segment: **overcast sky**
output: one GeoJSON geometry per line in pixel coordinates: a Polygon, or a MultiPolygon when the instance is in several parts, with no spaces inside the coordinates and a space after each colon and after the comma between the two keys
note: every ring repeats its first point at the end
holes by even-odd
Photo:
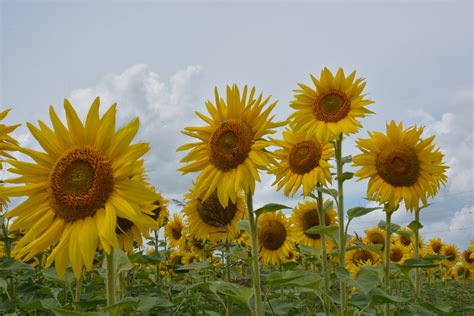
{"type": "MultiPolygon", "coordinates": [[[[193,140],[179,133],[186,126],[200,123],[193,111],[205,112],[204,101],[212,97],[215,84],[221,89],[231,83],[256,85],[257,90],[280,101],[275,110],[277,119],[284,119],[292,112],[288,105],[297,82],[309,83],[309,73],[318,74],[325,65],[334,71],[340,66],[348,72],[355,70],[367,79],[366,91],[375,102],[371,109],[378,113],[362,120],[364,128],[358,136],[367,138],[367,130],[384,130],[387,120],[403,121],[405,125],[422,124],[426,126],[426,135],[435,134],[450,167],[448,184],[432,202],[432,206],[422,211],[423,233],[426,240],[439,236],[464,248],[474,236],[473,89],[473,8],[471,2],[448,1],[442,2],[413,1],[381,2],[262,2],[215,2],[159,3],[154,1],[113,4],[109,1],[83,2],[1,1],[0,109],[13,107],[6,123],[49,121],[47,108],[51,103],[61,111],[63,99],[68,98],[83,115],[95,96],[100,96],[105,106],[118,101],[118,115],[122,124],[138,114],[141,120],[141,129],[138,139],[153,144],[145,162],[153,183],[168,198],[181,198],[195,175],[183,177],[176,171],[181,155],[174,152],[178,146],[193,140]]],[[[294,207],[298,199],[288,199],[271,187],[272,177],[264,176],[255,196],[256,206],[271,202],[279,202],[294,207]]],[[[345,185],[346,207],[368,205],[364,197],[367,183],[350,181],[345,185]]],[[[384,214],[375,212],[354,222],[350,232],[360,232],[383,219],[384,214]]],[[[23,125],[15,134],[25,146],[37,146],[23,125]]],[[[405,225],[411,221],[411,215],[401,208],[394,216],[394,222],[405,225]]],[[[344,143],[344,154],[356,154],[353,136],[344,143]]]]}

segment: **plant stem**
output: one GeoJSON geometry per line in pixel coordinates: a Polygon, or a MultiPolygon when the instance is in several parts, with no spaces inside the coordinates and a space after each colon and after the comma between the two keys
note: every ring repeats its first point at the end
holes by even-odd
{"type": "MultiPolygon", "coordinates": [[[[223,263],[225,264],[226,270],[226,281],[230,283],[231,282],[230,263],[230,258],[229,254],[230,252],[230,248],[228,240],[226,238],[225,247],[225,254],[223,251],[223,263]]],[[[230,296],[227,296],[226,312],[226,316],[230,316],[231,315],[232,305],[232,300],[230,296]]]]}
{"type": "MultiPolygon", "coordinates": [[[[321,266],[322,272],[324,276],[324,285],[326,294],[327,294],[324,298],[324,307],[326,315],[330,315],[329,304],[329,297],[328,299],[329,291],[329,272],[327,266],[326,240],[325,235],[321,234],[320,236],[321,240],[322,255],[321,256],[321,266]]],[[[318,197],[317,201],[318,207],[318,215],[319,221],[321,226],[326,226],[325,219],[325,213],[323,209],[323,197],[322,192],[318,191],[318,197]]],[[[320,187],[320,184],[317,185],[320,187]]]]}
{"type": "Polygon", "coordinates": [[[248,213],[250,234],[252,247],[251,251],[252,257],[252,275],[253,285],[255,297],[255,316],[264,316],[264,309],[261,294],[261,288],[260,273],[259,260],[258,235],[257,224],[253,210],[253,197],[251,193],[247,195],[247,209],[248,213]]]}
{"type": "MultiPolygon", "coordinates": [[[[420,268],[416,268],[415,271],[415,296],[416,298],[420,298],[421,294],[421,279],[420,268]]],[[[415,245],[414,256],[417,260],[419,257],[419,230],[418,227],[415,231],[415,245]]],[[[419,222],[420,217],[419,214],[420,210],[416,208],[415,213],[415,221],[419,222]]]]}
{"type": "MultiPolygon", "coordinates": [[[[384,284],[388,294],[390,294],[390,247],[391,225],[391,218],[393,211],[388,205],[385,209],[386,217],[385,229],[386,231],[384,250],[384,269],[385,275],[384,280],[384,284]]],[[[385,309],[385,315],[388,316],[390,313],[390,304],[386,302],[385,309]]]]}
{"type": "MultiPolygon", "coordinates": [[[[337,180],[338,184],[337,207],[338,211],[339,231],[339,263],[342,268],[345,268],[345,239],[344,210],[343,187],[343,179],[342,177],[343,173],[342,150],[342,143],[343,137],[341,132],[339,138],[335,142],[335,152],[337,168],[337,180]]],[[[346,315],[347,297],[346,287],[346,283],[341,280],[340,283],[340,295],[341,315],[346,315]]]]}
{"type": "MultiPolygon", "coordinates": [[[[106,254],[107,274],[106,282],[107,282],[106,290],[107,292],[107,305],[110,306],[115,304],[116,302],[116,297],[117,285],[115,263],[115,255],[114,250],[112,247],[110,254],[106,254]]],[[[114,312],[109,312],[109,316],[114,316],[117,314],[114,312]]]]}
{"type": "MultiPolygon", "coordinates": [[[[75,296],[74,300],[76,304],[77,304],[80,302],[80,298],[82,293],[82,288],[83,278],[84,270],[80,277],[76,282],[75,291],[75,296]]],[[[77,305],[76,306],[77,309],[77,305]]]]}
{"type": "MultiPolygon", "coordinates": [[[[154,231],[155,243],[154,247],[155,249],[155,253],[158,257],[159,246],[158,248],[159,236],[159,227],[154,231]]],[[[160,280],[160,262],[156,262],[156,279],[157,281],[160,280]]]]}

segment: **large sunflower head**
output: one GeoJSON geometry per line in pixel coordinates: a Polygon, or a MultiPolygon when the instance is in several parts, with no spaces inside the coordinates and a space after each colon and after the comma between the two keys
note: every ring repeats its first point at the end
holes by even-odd
{"type": "Polygon", "coordinates": [[[354,249],[347,252],[345,258],[346,266],[351,273],[354,279],[362,266],[371,266],[380,264],[380,255],[370,250],[365,248],[360,247],[355,249],[354,249]]]}
{"type": "Polygon", "coordinates": [[[334,156],[333,147],[330,143],[325,142],[321,142],[312,137],[308,137],[301,133],[296,133],[288,128],[283,134],[283,140],[278,140],[272,139],[272,143],[280,147],[273,154],[276,160],[272,168],[268,172],[276,175],[276,179],[273,185],[278,184],[277,191],[285,186],[284,192],[286,196],[293,196],[303,185],[303,195],[309,195],[318,183],[324,185],[328,182],[331,182],[331,174],[329,168],[332,167],[327,161],[334,156]]]}
{"type": "Polygon", "coordinates": [[[80,276],[83,266],[91,270],[96,250],[99,246],[109,253],[112,247],[119,247],[116,230],[118,218],[123,218],[137,225],[153,226],[154,222],[146,209],[140,206],[156,199],[156,195],[141,181],[133,180],[133,176],[141,172],[142,162],[140,158],[150,149],[147,143],[131,144],[139,128],[139,122],[137,118],[116,131],[115,117],[116,113],[116,105],[112,105],[101,118],[99,114],[99,98],[96,98],[89,110],[87,117],[83,123],[70,103],[66,99],[64,105],[66,113],[67,127],[60,120],[53,107],[50,107],[52,129],[39,120],[39,128],[27,123],[29,130],[44,150],[43,152],[21,147],[17,150],[31,157],[33,162],[9,160],[9,164],[13,166],[9,171],[20,176],[5,182],[25,185],[5,188],[2,193],[9,197],[27,196],[26,200],[6,214],[10,217],[16,217],[10,229],[24,231],[26,235],[17,243],[13,255],[26,261],[52,246],[52,251],[47,260],[47,266],[54,261],[58,274],[63,275],[67,265],[71,264],[76,277],[80,276]]]}
{"type": "Polygon", "coordinates": [[[428,253],[431,254],[436,255],[440,255],[444,247],[444,245],[443,241],[439,238],[435,239],[431,239],[429,242],[428,249],[428,253]]]}
{"type": "Polygon", "coordinates": [[[15,159],[7,152],[15,150],[18,143],[15,139],[8,134],[12,132],[18,127],[22,124],[12,125],[10,126],[2,124],[1,122],[7,115],[11,109],[8,109],[0,112],[0,171],[2,168],[3,158],[15,159]]]}
{"type": "Polygon", "coordinates": [[[291,107],[296,110],[290,117],[292,124],[296,130],[300,131],[309,136],[321,139],[331,139],[336,137],[343,133],[347,135],[357,132],[361,125],[357,118],[361,118],[373,112],[365,107],[375,102],[365,99],[365,94],[362,93],[366,83],[363,77],[355,79],[356,72],[355,71],[346,77],[341,67],[337,72],[335,77],[328,68],[324,68],[321,72],[319,80],[312,75],[311,78],[315,88],[309,87],[303,84],[298,84],[301,89],[295,91],[294,99],[291,103],[291,107]]]}
{"type": "Polygon", "coordinates": [[[188,220],[190,233],[198,239],[209,240],[214,243],[220,241],[230,241],[235,238],[239,231],[237,224],[238,221],[245,218],[246,210],[246,202],[241,192],[238,192],[235,203],[230,201],[226,207],[223,207],[219,200],[216,191],[205,200],[196,194],[197,189],[193,189],[185,196],[188,200],[183,211],[186,215],[188,220]]]}
{"type": "Polygon", "coordinates": [[[170,247],[183,247],[186,239],[186,229],[182,218],[179,214],[175,213],[172,219],[168,221],[165,227],[165,236],[170,247]]]}
{"type": "Polygon", "coordinates": [[[291,251],[294,250],[295,244],[295,234],[287,219],[281,211],[277,211],[279,212],[265,213],[260,216],[258,220],[258,236],[260,251],[259,253],[262,264],[267,265],[273,265],[285,262],[291,251]]]}
{"type": "MultiPolygon", "coordinates": [[[[320,234],[310,234],[305,231],[314,226],[322,225],[318,212],[318,204],[312,200],[305,200],[307,201],[300,202],[294,210],[291,216],[291,221],[294,227],[296,237],[298,243],[307,246],[317,248],[321,248],[321,238],[320,234]]],[[[325,225],[330,226],[337,225],[336,214],[335,208],[331,206],[330,200],[326,200],[323,204],[323,208],[325,211],[325,225]]]]}
{"type": "Polygon", "coordinates": [[[448,268],[454,266],[458,261],[460,259],[459,250],[456,245],[452,244],[446,244],[444,248],[442,250],[440,255],[445,256],[449,257],[441,261],[441,264],[448,268]]]}
{"type": "Polygon", "coordinates": [[[447,178],[445,173],[447,168],[442,160],[444,155],[432,143],[434,136],[425,139],[421,139],[423,128],[411,127],[403,130],[402,122],[398,125],[393,121],[386,126],[387,134],[377,132],[369,133],[370,138],[357,140],[357,146],[363,153],[358,155],[353,158],[354,165],[360,167],[355,173],[359,180],[369,178],[367,194],[369,199],[384,203],[388,203],[393,207],[397,205],[403,200],[407,209],[412,210],[419,208],[419,200],[426,206],[428,197],[434,197],[442,184],[446,184],[447,178]]]}
{"type": "Polygon", "coordinates": [[[382,249],[383,251],[385,244],[385,242],[386,232],[378,227],[372,227],[372,228],[364,230],[365,236],[362,241],[367,244],[373,244],[382,245],[381,251],[382,249]]]}
{"type": "Polygon", "coordinates": [[[256,98],[255,93],[255,88],[248,89],[246,85],[241,93],[236,85],[231,86],[227,86],[225,100],[218,95],[217,87],[215,91],[215,105],[210,101],[205,103],[211,117],[204,115],[198,112],[195,113],[208,124],[206,126],[194,127],[186,127],[183,133],[198,139],[198,142],[187,144],[178,148],[178,151],[185,150],[191,150],[181,161],[188,165],[178,169],[184,173],[193,172],[201,172],[196,181],[196,193],[205,200],[217,190],[217,195],[222,205],[226,207],[229,201],[235,203],[237,199],[237,193],[242,189],[248,193],[254,191],[255,181],[261,181],[257,169],[266,169],[271,161],[270,153],[264,149],[270,144],[262,137],[275,132],[274,128],[285,124],[272,122],[271,110],[275,107],[276,102],[269,104],[270,97],[264,99],[261,94],[256,98]]]}
{"type": "Polygon", "coordinates": [[[390,251],[390,260],[392,263],[403,264],[409,257],[410,259],[410,253],[409,249],[398,241],[394,242],[396,243],[391,244],[390,251]]]}

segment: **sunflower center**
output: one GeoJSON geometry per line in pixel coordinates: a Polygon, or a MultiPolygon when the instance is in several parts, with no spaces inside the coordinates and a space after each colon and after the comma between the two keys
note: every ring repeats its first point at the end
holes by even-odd
{"type": "Polygon", "coordinates": [[[117,217],[117,226],[115,230],[115,233],[118,234],[124,233],[128,231],[132,227],[134,223],[127,219],[121,217],[117,217]]]}
{"type": "Polygon", "coordinates": [[[400,238],[400,242],[405,246],[409,246],[411,243],[411,239],[405,236],[401,235],[400,238]]]}
{"type": "MultiPolygon", "coordinates": [[[[314,226],[316,226],[320,225],[319,216],[317,212],[317,210],[310,210],[305,213],[302,217],[302,225],[305,232],[304,234],[308,237],[315,240],[319,240],[321,238],[320,234],[315,234],[305,233],[307,232],[305,231],[314,226]]],[[[329,216],[325,213],[325,221],[326,225],[330,225],[330,220],[329,216]]]]}
{"type": "Polygon", "coordinates": [[[290,152],[289,157],[289,163],[291,170],[295,173],[303,175],[318,166],[322,155],[321,145],[315,141],[305,141],[297,143],[293,146],[290,152]]]}
{"type": "Polygon", "coordinates": [[[418,158],[413,148],[405,145],[398,145],[393,147],[387,148],[380,153],[377,158],[376,167],[378,174],[388,183],[394,186],[410,186],[416,183],[420,170],[418,158]]]}
{"type": "Polygon", "coordinates": [[[50,179],[49,197],[54,211],[57,216],[63,218],[65,221],[70,222],[94,215],[99,208],[103,207],[113,190],[114,184],[113,173],[111,163],[102,153],[89,147],[76,148],[67,152],[57,160],[50,175],[50,179]]]}
{"type": "Polygon", "coordinates": [[[400,262],[403,256],[403,254],[401,250],[396,248],[395,249],[391,249],[390,254],[390,260],[394,262],[400,262]]]}
{"type": "Polygon", "coordinates": [[[212,134],[210,142],[210,162],[218,169],[225,171],[232,169],[244,162],[251,150],[254,134],[250,127],[240,120],[230,120],[221,123],[221,124],[212,134]]]}
{"type": "Polygon", "coordinates": [[[474,258],[473,260],[471,257],[470,258],[472,251],[465,251],[463,255],[464,255],[464,258],[466,262],[470,264],[474,262],[474,258]]]}
{"type": "Polygon", "coordinates": [[[449,261],[454,261],[458,258],[456,258],[456,254],[454,250],[450,249],[447,249],[446,252],[446,256],[450,256],[446,259],[449,261]]]}
{"type": "Polygon", "coordinates": [[[434,243],[432,246],[433,252],[437,254],[440,254],[441,248],[442,247],[441,243],[434,243]]]}
{"type": "Polygon", "coordinates": [[[346,117],[350,110],[350,101],[345,94],[340,91],[332,90],[327,92],[320,95],[316,100],[313,107],[313,112],[317,120],[328,122],[337,122],[346,117]]]}
{"type": "Polygon", "coordinates": [[[182,227],[180,226],[173,226],[171,229],[171,234],[173,238],[173,239],[178,240],[181,238],[182,234],[182,227]]]}
{"type": "Polygon", "coordinates": [[[198,214],[202,221],[209,225],[216,227],[226,227],[226,225],[230,224],[234,218],[237,211],[237,206],[230,201],[227,207],[224,208],[219,201],[216,191],[207,200],[203,201],[200,200],[197,209],[198,214]]]}
{"type": "Polygon", "coordinates": [[[272,250],[276,250],[280,248],[283,244],[285,242],[287,233],[284,225],[278,221],[272,220],[264,223],[261,227],[259,231],[259,238],[260,242],[265,249],[272,250]]]}
{"type": "Polygon", "coordinates": [[[374,244],[378,244],[385,245],[385,238],[382,234],[378,233],[373,233],[369,238],[370,242],[374,244]]]}
{"type": "Polygon", "coordinates": [[[352,258],[352,263],[357,266],[369,260],[371,260],[373,259],[370,253],[367,251],[363,249],[356,249],[354,254],[352,258]]]}

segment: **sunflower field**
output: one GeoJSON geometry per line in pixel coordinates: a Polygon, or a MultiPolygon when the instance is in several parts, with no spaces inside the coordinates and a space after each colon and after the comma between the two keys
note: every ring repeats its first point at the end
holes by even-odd
{"type": "Polygon", "coordinates": [[[81,118],[68,100],[64,100],[65,122],[52,105],[49,109],[50,123],[25,124],[42,150],[24,147],[11,135],[19,125],[1,124],[11,109],[0,111],[0,165],[15,177],[1,179],[0,315],[389,315],[474,315],[474,239],[466,250],[437,238],[424,240],[420,212],[429,212],[430,203],[448,180],[444,156],[434,137],[426,134],[423,126],[405,126],[400,122],[388,121],[385,131],[373,131],[355,141],[360,153],[352,157],[343,154],[347,137],[358,133],[365,116],[375,114],[369,107],[375,102],[367,98],[365,79],[339,69],[334,73],[325,67],[318,76],[311,75],[307,83],[298,83],[290,107],[295,111],[284,121],[275,121],[276,101],[251,87],[227,86],[224,92],[215,89],[213,99],[205,102],[205,111],[195,112],[204,125],[183,128],[190,141],[176,149],[184,154],[177,174],[196,174],[191,187],[181,200],[168,199],[148,179],[144,155],[151,149],[147,142],[133,142],[140,125],[137,117],[123,126],[115,126],[119,106],[114,104],[101,113],[99,96],[92,103],[85,118],[81,118]],[[253,197],[262,172],[274,176],[273,189],[291,198],[300,197],[296,206],[270,203],[254,209],[253,197]],[[378,207],[352,207],[344,203],[344,191],[351,190],[346,179],[369,180],[365,197],[378,207]],[[351,234],[350,222],[377,210],[383,210],[384,216],[376,227],[367,227],[362,236],[351,234]],[[403,210],[410,213],[413,219],[406,228],[392,221],[392,215],[403,210]],[[179,212],[168,210],[172,202],[179,212]],[[356,172],[344,171],[350,165],[356,172]]]}

